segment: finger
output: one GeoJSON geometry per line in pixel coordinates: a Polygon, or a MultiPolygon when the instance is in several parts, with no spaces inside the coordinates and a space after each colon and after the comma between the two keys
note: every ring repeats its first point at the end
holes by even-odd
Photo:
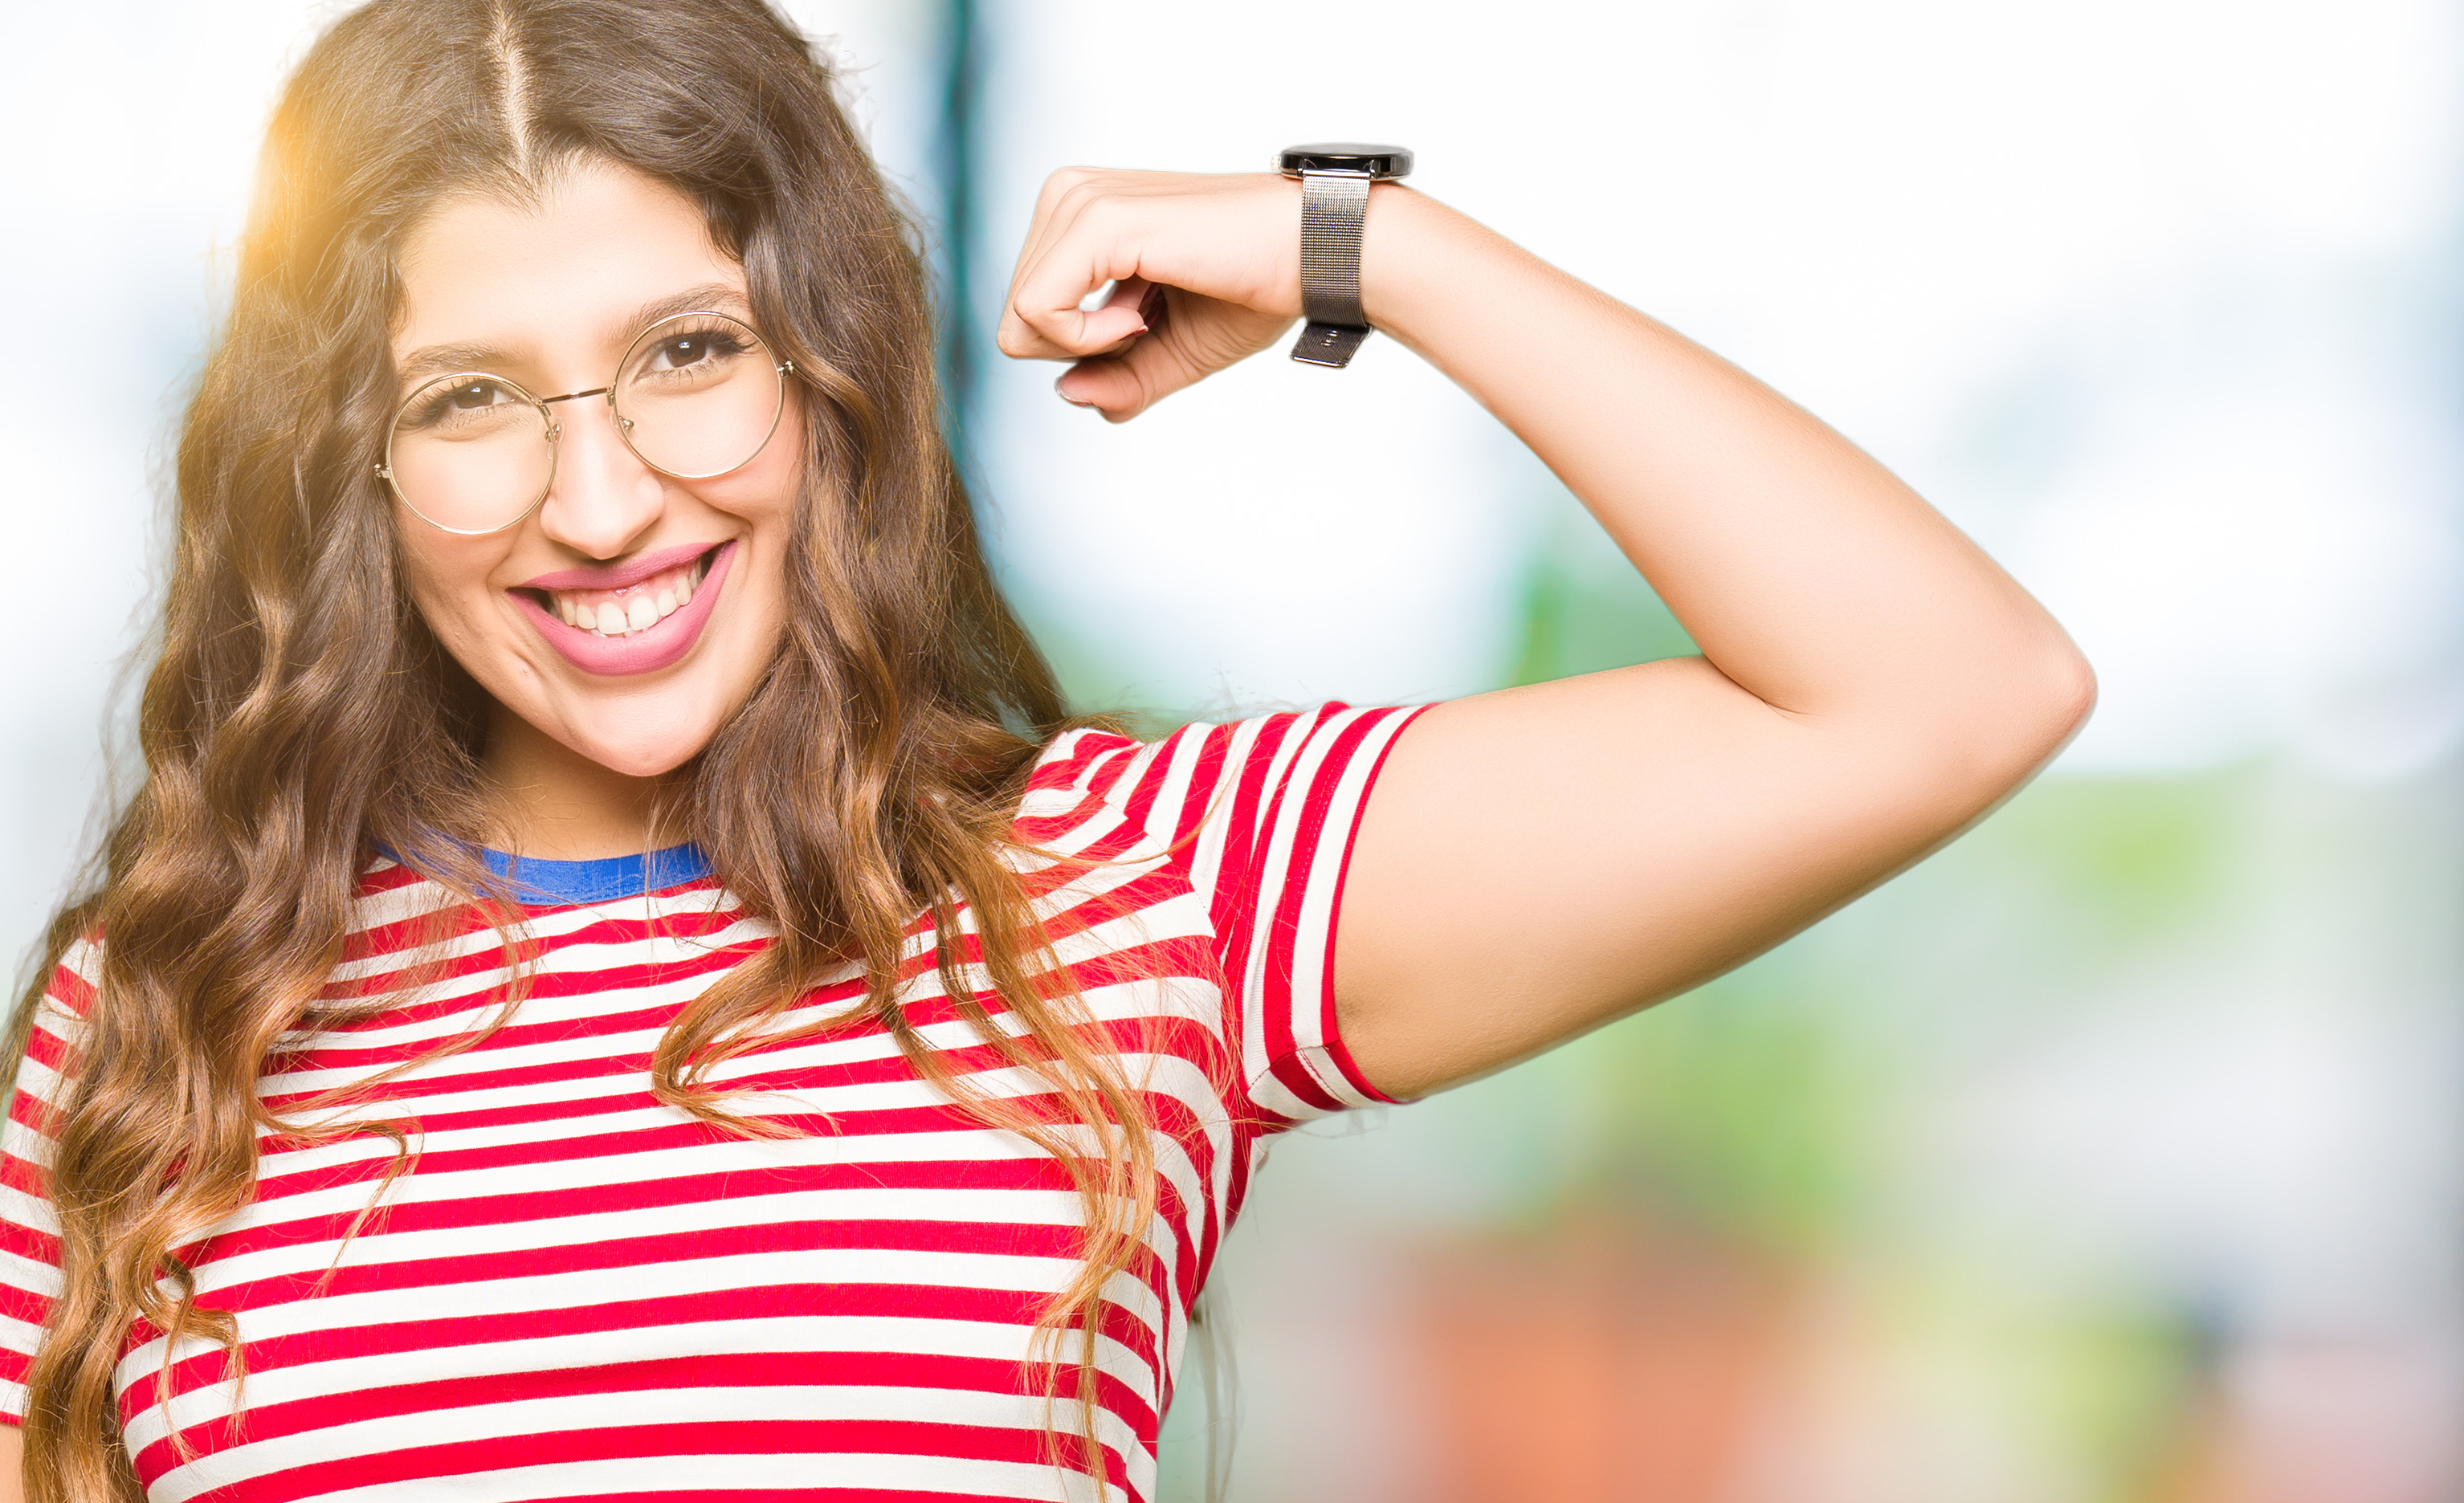
{"type": "Polygon", "coordinates": [[[1165,286],[1138,276],[1132,276],[1116,282],[1105,304],[1106,308],[1123,306],[1134,308],[1148,331],[1160,331],[1168,320],[1170,304],[1165,286]]]}
{"type": "Polygon", "coordinates": [[[1097,176],[1091,168],[1065,167],[1050,173],[1039,191],[1026,232],[1022,239],[1008,291],[1013,297],[1027,270],[1042,255],[1075,207],[1070,202],[1072,191],[1097,176]]]}
{"type": "Polygon", "coordinates": [[[1001,347],[1012,356],[1076,359],[1094,356],[1146,329],[1137,305],[1118,297],[1091,313],[1080,307],[1085,298],[1107,280],[1136,284],[1141,298],[1147,284],[1139,279],[1138,248],[1145,223],[1137,206],[1098,190],[1100,184],[1072,189],[1056,207],[1056,222],[1067,217],[1057,235],[1021,271],[1003,318],[1001,347]]]}
{"type": "Polygon", "coordinates": [[[1063,167],[1051,173],[1039,192],[1038,201],[1021,249],[1020,266],[1030,263],[1065,229],[1067,223],[1091,195],[1088,191],[1106,175],[1097,169],[1082,167],[1063,167]]]}
{"type": "Polygon", "coordinates": [[[1065,401],[1097,409],[1111,422],[1126,422],[1174,392],[1199,381],[1219,366],[1202,359],[1182,340],[1159,330],[1119,352],[1077,362],[1054,385],[1065,401]]]}
{"type": "Polygon", "coordinates": [[[996,339],[1000,349],[1017,359],[1082,359],[1101,354],[1147,331],[1138,302],[1113,297],[1090,311],[1081,306],[1086,297],[1108,281],[1135,281],[1133,277],[1118,276],[1105,262],[1086,260],[1083,251],[1060,247],[1034,267],[1023,270],[1004,311],[996,339]],[[1062,259],[1074,253],[1080,257],[1072,263],[1062,259]]]}
{"type": "Polygon", "coordinates": [[[1149,393],[1143,381],[1125,357],[1111,357],[1078,361],[1055,381],[1055,392],[1071,404],[1095,410],[1109,422],[1120,423],[1137,415],[1165,393],[1149,393]]]}
{"type": "Polygon", "coordinates": [[[1134,311],[1139,324],[1131,333],[1108,346],[1089,352],[1089,358],[1121,355],[1134,340],[1156,337],[1164,330],[1169,318],[1170,303],[1165,287],[1137,276],[1115,281],[1101,306],[1101,310],[1127,309],[1134,311]]]}
{"type": "Polygon", "coordinates": [[[1045,311],[1032,316],[1021,315],[1021,323],[1030,336],[1025,349],[1004,339],[1004,352],[1027,358],[1078,359],[1094,357],[1121,348],[1148,331],[1135,307],[1109,306],[1089,314],[1073,308],[1045,311]]]}
{"type": "Polygon", "coordinates": [[[1081,260],[1071,265],[1058,264],[1068,250],[1058,250],[1030,271],[1005,310],[997,341],[1005,354],[1020,358],[1082,359],[1097,355],[1147,332],[1138,303],[1114,299],[1089,312],[1079,305],[1089,293],[1117,275],[1106,263],[1081,260]]]}
{"type": "Polygon", "coordinates": [[[1064,259],[1080,217],[1097,198],[1104,174],[1093,169],[1069,167],[1057,170],[1045,179],[1014,269],[996,336],[997,346],[1012,358],[1067,359],[1082,357],[1133,336],[1134,331],[1115,327],[1118,320],[1099,321],[1091,330],[1067,315],[1086,312],[1077,306],[1111,275],[1100,274],[1068,296],[1067,310],[1049,300],[1060,295],[1052,289],[1068,284],[1075,268],[1086,267],[1085,237],[1080,235],[1075,263],[1064,259]],[[1090,337],[1097,340],[1092,346],[1082,341],[1090,337]]]}

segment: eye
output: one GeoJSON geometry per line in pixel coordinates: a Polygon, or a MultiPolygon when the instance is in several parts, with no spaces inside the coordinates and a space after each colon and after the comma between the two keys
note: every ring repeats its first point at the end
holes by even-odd
{"type": "Polygon", "coordinates": [[[699,336],[686,335],[668,339],[654,349],[651,355],[652,368],[682,368],[705,359],[709,354],[706,338],[699,336]]]}
{"type": "Polygon", "coordinates": [[[527,413],[531,426],[537,426],[536,409],[524,395],[502,380],[483,375],[463,375],[421,388],[403,408],[397,419],[396,435],[416,435],[439,441],[458,442],[486,438],[522,425],[527,413]]]}
{"type": "Polygon", "coordinates": [[[500,381],[475,376],[448,384],[441,384],[424,391],[403,414],[402,425],[413,428],[428,428],[465,423],[519,403],[521,399],[500,381]]]}
{"type": "Polygon", "coordinates": [[[695,366],[721,363],[744,353],[746,347],[740,338],[722,329],[702,329],[679,333],[664,338],[649,351],[646,364],[649,370],[688,370],[695,366]]]}

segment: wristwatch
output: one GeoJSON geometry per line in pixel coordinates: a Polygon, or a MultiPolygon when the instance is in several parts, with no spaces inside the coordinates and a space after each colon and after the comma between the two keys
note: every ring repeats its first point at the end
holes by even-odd
{"type": "Polygon", "coordinates": [[[1278,171],[1302,183],[1301,278],[1306,327],[1290,353],[1294,360],[1335,368],[1344,368],[1371,331],[1362,310],[1360,284],[1362,232],[1371,183],[1402,178],[1411,172],[1415,159],[1409,149],[1392,145],[1327,142],[1289,146],[1278,154],[1278,171]]]}

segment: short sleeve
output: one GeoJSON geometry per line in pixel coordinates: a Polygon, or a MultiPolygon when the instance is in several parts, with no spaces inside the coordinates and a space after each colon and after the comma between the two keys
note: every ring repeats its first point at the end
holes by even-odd
{"type": "Polygon", "coordinates": [[[1097,798],[1140,830],[1181,873],[1205,909],[1210,946],[1223,982],[1226,1031],[1239,1041],[1240,1087],[1254,1117],[1288,1123],[1393,1100],[1363,1078],[1340,1036],[1331,977],[1344,881],[1359,821],[1384,758],[1419,708],[1361,708],[1331,704],[1309,711],[1188,727],[1150,744],[1091,731],[1062,739],[1038,770],[1037,784],[1097,798]]]}
{"type": "Polygon", "coordinates": [[[65,955],[41,1001],[8,1099],[7,1122],[0,1128],[0,1420],[22,1425],[27,1407],[26,1379],[53,1300],[59,1289],[57,1221],[48,1188],[53,1144],[45,1129],[51,1109],[64,1093],[71,1038],[87,1008],[101,956],[93,946],[80,942],[65,955]]]}

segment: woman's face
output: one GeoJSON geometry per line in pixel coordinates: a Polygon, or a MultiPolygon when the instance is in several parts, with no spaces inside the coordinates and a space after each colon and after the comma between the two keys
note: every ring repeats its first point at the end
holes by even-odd
{"type": "MultiPolygon", "coordinates": [[[[717,478],[682,481],[649,468],[624,443],[607,402],[591,397],[552,405],[560,428],[553,481],[541,504],[518,524],[479,536],[447,534],[396,502],[396,529],[415,606],[445,646],[512,717],[593,762],[631,777],[663,774],[693,756],[748,696],[769,663],[784,619],[782,564],[803,450],[801,411],[792,389],[777,429],[751,461],[717,478]]],[[[698,209],[670,187],[620,166],[583,162],[560,177],[536,207],[475,196],[447,201],[407,240],[399,262],[405,300],[393,341],[397,366],[415,381],[422,371],[485,370],[544,397],[606,386],[638,333],[678,305],[750,318],[742,269],[711,243],[698,209]]],[[[507,733],[523,734],[499,715],[490,760],[507,733]]]]}

